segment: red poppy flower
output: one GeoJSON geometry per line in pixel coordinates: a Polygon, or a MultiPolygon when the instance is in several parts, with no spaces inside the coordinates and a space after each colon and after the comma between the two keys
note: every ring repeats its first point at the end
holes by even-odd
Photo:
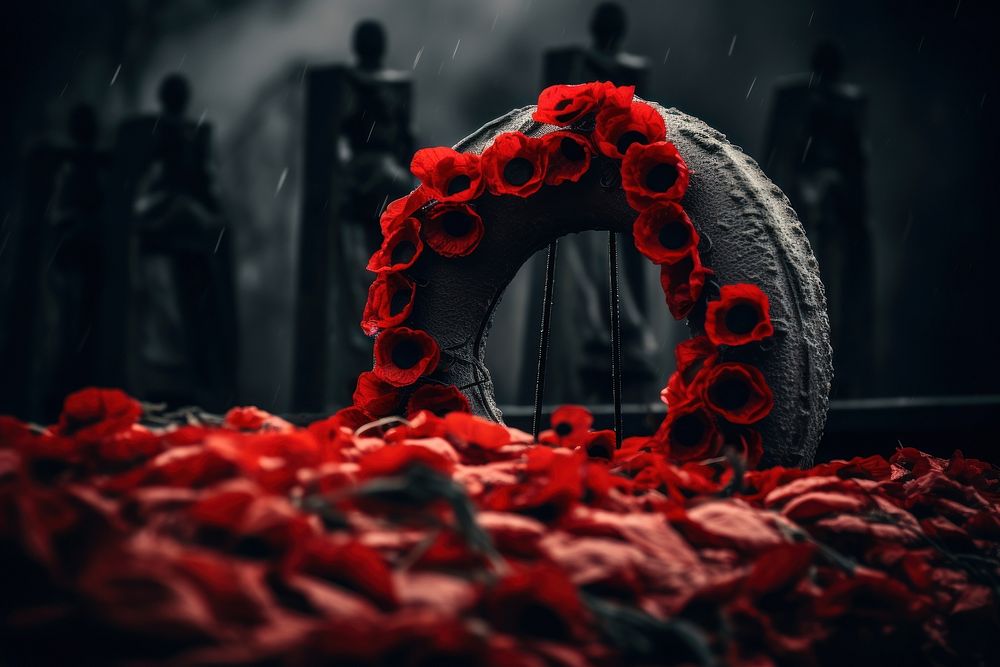
{"type": "Polygon", "coordinates": [[[334,443],[340,435],[342,427],[348,429],[352,432],[373,421],[373,417],[362,409],[353,405],[340,410],[331,416],[308,425],[308,431],[314,435],[321,443],[334,443]]]}
{"type": "Polygon", "coordinates": [[[728,362],[708,368],[703,383],[700,383],[702,396],[706,406],[718,413],[728,421],[739,424],[750,424],[762,420],[773,408],[773,395],[762,373],[756,367],[736,362],[728,362]]]}
{"type": "Polygon", "coordinates": [[[366,371],[359,375],[353,397],[353,405],[361,409],[368,415],[375,417],[387,416],[395,412],[400,402],[400,395],[397,387],[379,378],[374,372],[366,371]]]}
{"type": "Polygon", "coordinates": [[[291,424],[283,419],[254,406],[232,407],[224,417],[223,425],[227,428],[244,431],[257,431],[261,430],[289,432],[295,429],[291,424]]]}
{"type": "Polygon", "coordinates": [[[361,322],[361,328],[369,337],[380,330],[399,325],[409,317],[412,311],[416,289],[416,284],[402,273],[384,272],[378,275],[369,288],[368,295],[361,322]]]}
{"type": "Polygon", "coordinates": [[[384,330],[376,339],[374,347],[375,363],[373,371],[376,376],[388,383],[397,386],[404,386],[412,384],[421,376],[431,372],[436,368],[440,358],[440,350],[436,341],[426,332],[403,327],[384,330]]]}
{"type": "Polygon", "coordinates": [[[488,191],[496,195],[511,195],[527,197],[538,191],[544,183],[547,168],[548,154],[545,143],[541,139],[527,136],[520,132],[508,132],[498,135],[490,146],[482,152],[482,170],[488,191]]]}
{"type": "Polygon", "coordinates": [[[360,593],[373,601],[382,609],[392,609],[398,605],[398,598],[391,570],[379,552],[357,541],[338,543],[326,537],[316,537],[306,541],[297,559],[297,568],[304,572],[347,589],[360,593]]]}
{"type": "Polygon", "coordinates": [[[430,196],[442,202],[462,202],[474,199],[482,193],[484,182],[480,165],[480,156],[472,153],[462,153],[447,147],[437,147],[418,150],[414,155],[411,164],[411,171],[422,183],[430,196]]]}
{"type": "Polygon", "coordinates": [[[590,167],[593,152],[589,142],[586,138],[574,132],[558,131],[545,135],[541,139],[545,146],[548,156],[548,166],[544,182],[548,185],[558,185],[564,182],[576,182],[590,167]]]}
{"type": "Polygon", "coordinates": [[[424,384],[413,393],[407,405],[407,416],[412,417],[423,410],[427,410],[438,416],[444,416],[453,412],[460,412],[467,413],[472,411],[468,400],[462,392],[454,385],[424,384]]]}
{"type": "Polygon", "coordinates": [[[634,143],[630,146],[624,157],[621,168],[622,184],[628,203],[633,209],[641,211],[658,202],[679,201],[684,195],[688,186],[690,176],[688,167],[672,142],[662,141],[645,145],[634,143]]]}
{"type": "Polygon", "coordinates": [[[672,406],[654,437],[667,450],[669,457],[677,461],[686,461],[699,460],[717,455],[723,443],[723,437],[716,424],[712,414],[700,401],[689,401],[688,403],[672,406]]]}
{"type": "Polygon", "coordinates": [[[691,221],[682,207],[675,202],[665,202],[646,209],[638,216],[633,226],[633,235],[636,248],[649,259],[657,264],[673,263],[679,261],[697,248],[700,238],[691,221]]]}
{"type": "Polygon", "coordinates": [[[716,345],[731,345],[735,346],[762,340],[772,335],[774,331],[770,318],[768,296],[754,284],[723,285],[720,290],[720,299],[708,302],[705,323],[706,334],[716,345]]]}
{"type": "Polygon", "coordinates": [[[604,101],[610,84],[602,81],[576,85],[554,85],[543,90],[539,96],[536,109],[532,117],[536,122],[559,126],[568,126],[595,111],[604,101]]]}
{"type": "Polygon", "coordinates": [[[141,404],[120,390],[116,389],[86,388],[71,394],[66,398],[55,430],[58,435],[74,437],[77,441],[95,441],[115,433],[127,430],[138,421],[142,413],[141,404]]]}
{"type": "Polygon", "coordinates": [[[594,139],[599,151],[603,154],[614,159],[622,159],[633,144],[646,145],[662,142],[666,137],[666,128],[663,118],[651,105],[640,102],[633,102],[626,110],[613,106],[605,106],[597,113],[594,139]]]}
{"type": "Polygon", "coordinates": [[[420,238],[420,222],[414,218],[407,218],[394,229],[385,237],[381,246],[371,257],[367,266],[367,270],[378,273],[395,272],[403,271],[413,266],[423,251],[423,243],[420,238]]]}
{"type": "Polygon", "coordinates": [[[458,257],[470,254],[477,248],[484,234],[484,227],[481,217],[470,206],[462,204],[435,206],[423,226],[423,234],[427,245],[440,255],[446,257],[458,257]]]}
{"type": "Polygon", "coordinates": [[[692,398],[692,387],[698,374],[704,369],[714,364],[718,359],[718,350],[704,335],[681,341],[674,349],[675,365],[675,371],[671,376],[667,385],[661,393],[661,399],[667,406],[678,405],[692,398]]]}
{"type": "Polygon", "coordinates": [[[693,252],[675,264],[665,264],[661,266],[660,280],[669,310],[674,318],[680,320],[687,316],[700,297],[707,276],[712,275],[712,271],[701,264],[698,252],[693,252]]]}
{"type": "Polygon", "coordinates": [[[403,472],[412,465],[422,465],[442,473],[449,474],[455,465],[443,455],[427,447],[418,445],[400,444],[388,444],[363,455],[359,461],[360,477],[364,479],[396,475],[403,472]]]}
{"type": "Polygon", "coordinates": [[[550,417],[551,429],[540,434],[539,439],[542,442],[570,447],[574,447],[583,444],[587,439],[590,428],[593,423],[593,416],[587,408],[577,405],[564,405],[556,409],[550,417]]]}
{"type": "Polygon", "coordinates": [[[483,603],[485,616],[492,626],[503,632],[518,636],[524,636],[565,642],[581,638],[587,627],[589,616],[574,585],[568,578],[564,570],[551,563],[543,563],[525,568],[520,568],[505,577],[484,593],[483,603]]]}
{"type": "Polygon", "coordinates": [[[380,226],[383,236],[387,235],[426,203],[431,198],[426,188],[419,187],[407,195],[395,200],[387,205],[380,217],[380,226]]]}

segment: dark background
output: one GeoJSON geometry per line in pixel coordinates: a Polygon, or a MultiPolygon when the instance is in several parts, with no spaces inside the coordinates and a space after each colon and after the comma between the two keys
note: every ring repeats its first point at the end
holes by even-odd
{"type": "MultiPolygon", "coordinates": [[[[34,141],[59,135],[69,107],[84,100],[99,108],[106,142],[116,123],[132,112],[155,110],[155,89],[164,74],[179,70],[193,82],[192,116],[212,121],[222,196],[235,238],[241,337],[238,402],[283,411],[289,400],[301,142],[301,83],[306,65],[350,60],[351,29],[363,17],[381,20],[389,32],[388,66],[412,71],[417,99],[413,127],[419,145],[451,145],[490,119],[537,98],[544,49],[588,40],[587,25],[594,2],[525,0],[467,1],[182,0],[169,3],[139,0],[66,1],[4,2],[0,44],[3,100],[0,106],[0,274],[4,302],[14,289],[10,274],[22,157],[34,141]]],[[[704,119],[760,160],[772,90],[783,78],[808,73],[810,51],[824,38],[841,44],[848,64],[845,79],[861,86],[868,95],[869,184],[876,273],[876,320],[856,323],[856,345],[875,346],[878,362],[865,381],[870,396],[1000,393],[995,265],[999,236],[996,212],[998,127],[997,26],[989,0],[747,1],[624,1],[631,23],[624,49],[650,58],[652,98],[704,119]]],[[[18,327],[17,318],[4,311],[3,327],[18,327]]]]}

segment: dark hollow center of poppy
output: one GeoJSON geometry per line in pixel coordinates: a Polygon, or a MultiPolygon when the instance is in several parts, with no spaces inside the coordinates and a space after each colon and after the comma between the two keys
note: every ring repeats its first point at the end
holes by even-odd
{"type": "Polygon", "coordinates": [[[666,248],[672,250],[677,250],[686,246],[690,239],[690,230],[685,224],[677,220],[673,220],[663,225],[658,235],[661,245],[666,248]]]}
{"type": "Polygon", "coordinates": [[[569,106],[572,100],[569,98],[565,98],[556,103],[554,108],[561,111],[569,106]]]}
{"type": "Polygon", "coordinates": [[[509,183],[516,186],[523,185],[529,181],[534,174],[534,166],[528,159],[521,157],[515,157],[508,161],[504,168],[504,180],[509,183]]]}
{"type": "Polygon", "coordinates": [[[454,237],[461,237],[469,234],[472,228],[472,220],[469,215],[461,211],[449,211],[442,216],[441,221],[442,228],[445,233],[454,237]]]}
{"type": "Polygon", "coordinates": [[[745,406],[750,398],[750,388],[746,381],[740,378],[733,377],[731,378],[724,378],[713,384],[711,391],[712,402],[724,410],[736,410],[745,406]]]}
{"type": "Polygon", "coordinates": [[[410,291],[406,289],[397,289],[392,295],[390,299],[390,315],[398,315],[404,311],[410,300],[410,291]]]}
{"type": "Polygon", "coordinates": [[[758,323],[760,318],[757,310],[753,305],[746,303],[739,303],[730,308],[725,315],[725,323],[727,328],[732,332],[738,334],[746,334],[752,331],[758,323]]]}
{"type": "Polygon", "coordinates": [[[677,178],[678,173],[674,165],[666,163],[661,163],[650,169],[646,176],[646,185],[648,189],[657,192],[665,192],[673,185],[677,178]]]}
{"type": "Polygon", "coordinates": [[[466,190],[471,186],[471,180],[469,176],[463,174],[454,177],[449,182],[446,189],[446,195],[453,195],[466,190]]]}
{"type": "Polygon", "coordinates": [[[565,136],[560,143],[560,150],[561,154],[566,160],[574,162],[581,161],[585,158],[585,152],[582,146],[576,141],[565,136]]]}
{"type": "Polygon", "coordinates": [[[609,444],[603,441],[599,441],[590,444],[587,448],[587,453],[590,458],[600,458],[613,459],[613,450],[609,444]]]}
{"type": "Polygon", "coordinates": [[[392,361],[394,365],[401,369],[408,369],[413,367],[422,359],[422,347],[414,340],[405,339],[398,342],[393,348],[391,355],[392,361]]]}
{"type": "Polygon", "coordinates": [[[671,431],[671,438],[673,442],[683,447],[692,447],[697,445],[701,442],[705,432],[706,426],[702,419],[696,414],[690,414],[679,417],[673,424],[671,431]]]}
{"type": "Polygon", "coordinates": [[[408,240],[403,240],[394,247],[391,254],[391,264],[406,264],[412,259],[416,251],[416,247],[414,243],[408,240]]]}
{"type": "Polygon", "coordinates": [[[565,437],[569,435],[572,431],[572,425],[567,422],[560,422],[554,425],[554,429],[556,433],[559,437],[565,437]]]}
{"type": "Polygon", "coordinates": [[[644,145],[648,143],[648,138],[641,132],[635,130],[631,130],[622,134],[619,138],[617,144],[617,148],[620,153],[624,155],[632,144],[637,143],[644,145]]]}

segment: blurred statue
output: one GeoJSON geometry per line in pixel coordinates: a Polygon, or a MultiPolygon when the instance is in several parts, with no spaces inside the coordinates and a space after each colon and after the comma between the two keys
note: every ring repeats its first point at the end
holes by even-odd
{"type": "MultiPolygon", "coordinates": [[[[559,268],[556,274],[556,290],[560,290],[560,282],[573,284],[573,297],[555,300],[552,339],[562,341],[550,354],[548,386],[552,400],[580,402],[611,402],[611,333],[608,270],[608,241],[606,233],[590,232],[559,240],[559,268]]],[[[633,85],[640,96],[646,93],[649,69],[646,58],[621,51],[621,45],[627,30],[627,15],[618,3],[606,2],[597,6],[590,21],[592,44],[588,47],[574,46],[550,50],[544,55],[544,85],[585,83],[592,81],[610,81],[620,86],[633,85]]],[[[657,345],[647,320],[649,291],[646,286],[655,280],[650,264],[635,250],[632,238],[620,234],[618,248],[623,364],[625,400],[644,401],[663,380],[658,375],[654,361],[657,345]]],[[[522,373],[522,395],[528,400],[533,392],[535,358],[528,353],[522,373]]],[[[528,322],[529,341],[528,350],[537,350],[536,316],[528,322]]],[[[533,282],[541,285],[539,276],[533,282]]]]}
{"type": "Polygon", "coordinates": [[[382,24],[367,19],[356,26],[352,41],[357,63],[310,69],[307,81],[304,194],[300,239],[295,403],[298,409],[318,410],[331,405],[348,405],[358,373],[371,365],[371,345],[358,325],[372,277],[365,269],[368,259],[382,241],[378,218],[387,203],[408,193],[415,185],[408,166],[415,145],[410,132],[412,85],[409,74],[384,68],[387,37],[382,24]]]}
{"type": "Polygon", "coordinates": [[[766,171],[786,193],[804,226],[818,261],[827,296],[831,326],[835,371],[833,397],[856,397],[873,385],[873,349],[876,341],[873,302],[875,290],[872,262],[873,251],[867,211],[865,119],[867,102],[860,88],[841,80],[845,62],[839,48],[831,43],[823,43],[814,50],[811,75],[782,84],[776,92],[766,138],[766,171]]]}
{"type": "Polygon", "coordinates": [[[132,283],[134,309],[131,329],[133,382],[142,397],[176,406],[196,404],[211,409],[220,409],[234,400],[237,341],[231,241],[217,198],[210,154],[211,132],[209,124],[192,122],[184,118],[191,92],[187,80],[177,74],[166,77],[159,87],[160,115],[155,119],[142,118],[131,121],[132,131],[123,131],[119,140],[135,139],[137,127],[149,130],[145,151],[132,199],[130,232],[135,241],[132,283]]]}
{"type": "Polygon", "coordinates": [[[69,134],[73,145],[62,151],[55,179],[54,192],[48,214],[46,254],[52,264],[43,277],[51,297],[45,301],[45,336],[39,341],[50,349],[41,356],[49,361],[44,403],[48,411],[58,408],[67,393],[97,381],[96,364],[96,344],[102,332],[99,307],[104,281],[103,221],[105,174],[109,159],[106,153],[97,149],[98,127],[94,108],[81,104],[72,110],[69,120],[69,134]]]}
{"type": "Polygon", "coordinates": [[[103,332],[101,304],[105,278],[104,225],[106,177],[110,157],[97,147],[98,123],[93,107],[81,103],[70,111],[67,125],[69,144],[45,141],[29,150],[21,192],[16,255],[13,303],[5,309],[8,323],[3,354],[5,359],[3,409],[44,421],[57,415],[63,399],[69,392],[104,380],[99,371],[97,345],[103,332]]]}

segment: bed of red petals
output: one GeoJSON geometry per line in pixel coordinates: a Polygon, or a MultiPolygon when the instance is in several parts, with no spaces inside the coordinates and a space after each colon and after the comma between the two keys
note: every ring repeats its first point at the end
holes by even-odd
{"type": "Polygon", "coordinates": [[[193,415],[167,426],[120,391],[91,389],[69,396],[58,424],[42,427],[0,417],[0,661],[4,664],[520,665],[723,664],[985,664],[1000,627],[997,612],[1000,479],[997,467],[956,454],[948,461],[902,447],[888,460],[875,456],[798,469],[744,470],[739,456],[671,465],[655,439],[631,438],[616,452],[612,433],[592,430],[589,412],[571,405],[556,411],[539,444],[522,432],[458,412],[440,418],[425,410],[405,422],[383,420],[358,429],[336,416],[301,429],[255,408],[234,408],[223,418],[193,415]]]}

